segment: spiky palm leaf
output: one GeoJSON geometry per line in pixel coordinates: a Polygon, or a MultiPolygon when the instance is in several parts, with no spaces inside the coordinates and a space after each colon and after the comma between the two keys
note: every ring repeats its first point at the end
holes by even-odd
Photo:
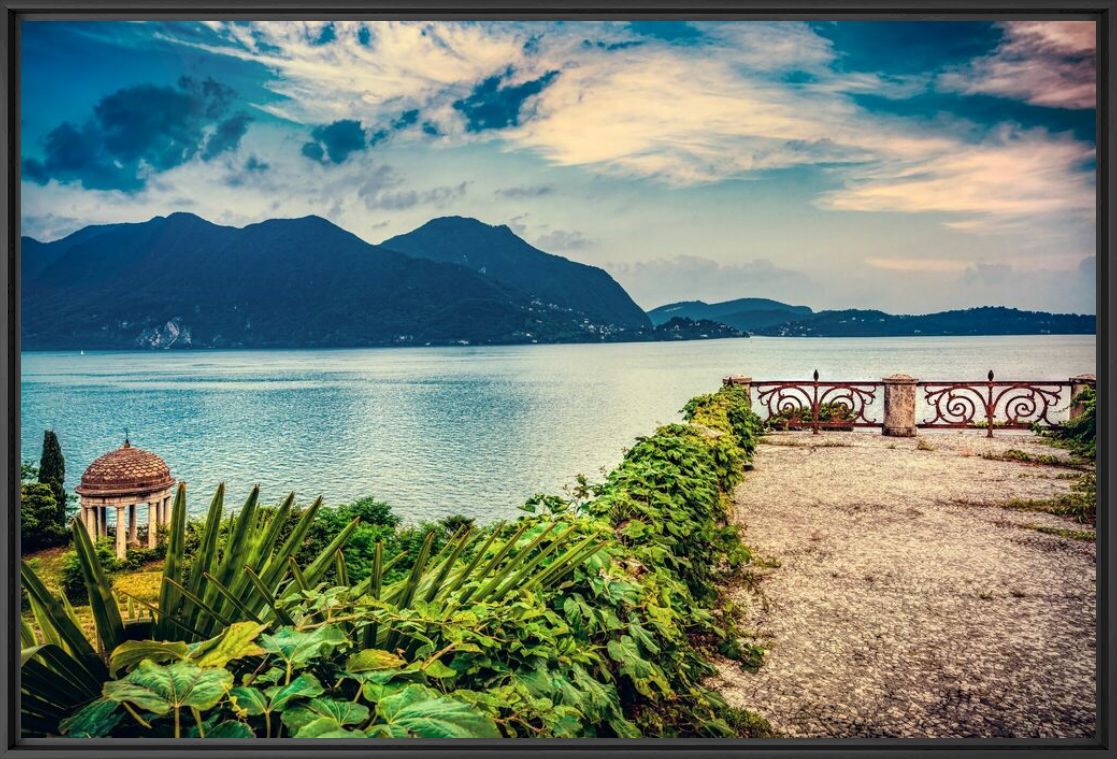
{"type": "MultiPolygon", "coordinates": [[[[126,640],[147,637],[159,641],[195,641],[214,636],[234,622],[290,621],[280,609],[277,614],[275,598],[282,594],[291,560],[300,547],[321,505],[321,498],[304,511],[287,539],[277,548],[278,538],[295,502],[292,493],[270,516],[257,506],[259,491],[255,487],[243,507],[232,520],[228,533],[222,533],[223,485],[214,493],[193,565],[187,568],[186,541],[187,510],[185,485],[180,485],[175,495],[159,602],[154,605],[129,597],[129,606],[138,604],[150,611],[154,624],[142,619],[125,623],[112,584],[101,568],[86,530],[76,519],[71,526],[75,550],[89,596],[94,626],[93,643],[83,632],[67,602],[54,597],[27,563],[22,564],[21,573],[35,625],[25,625],[21,631],[24,717],[28,731],[45,733],[57,728],[57,719],[97,695],[108,673],[105,663],[109,654],[126,640]],[[74,685],[59,692],[58,682],[74,685]]],[[[331,566],[358,522],[356,518],[336,536],[304,572],[306,581],[316,584],[331,566]]]]}

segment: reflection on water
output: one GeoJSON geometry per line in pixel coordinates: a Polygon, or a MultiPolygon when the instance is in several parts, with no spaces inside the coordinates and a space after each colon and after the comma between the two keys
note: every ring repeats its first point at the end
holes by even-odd
{"type": "Polygon", "coordinates": [[[127,426],[135,443],[165,457],[176,476],[190,484],[192,509],[201,510],[216,483],[225,480],[235,501],[258,482],[267,501],[294,489],[303,501],[322,493],[333,504],[368,494],[389,501],[408,522],[460,512],[487,521],[514,515],[515,507],[534,492],[557,492],[580,472],[594,476],[616,464],[634,437],[678,418],[678,409],[694,394],[715,390],[724,374],[748,374],[757,379],[807,379],[816,367],[824,380],[867,380],[902,371],[922,379],[982,379],[991,367],[1002,379],[1062,379],[1096,369],[1093,336],[1028,336],[1014,337],[819,339],[762,338],[671,343],[306,351],[26,353],[22,357],[22,459],[37,460],[42,431],[49,426],[59,434],[66,456],[69,489],[93,458],[119,445],[127,426]]]}

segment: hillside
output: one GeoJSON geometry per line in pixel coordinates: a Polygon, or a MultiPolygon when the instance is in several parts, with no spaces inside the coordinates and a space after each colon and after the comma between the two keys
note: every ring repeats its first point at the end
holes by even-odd
{"type": "Polygon", "coordinates": [[[687,301],[669,304],[649,311],[648,315],[654,324],[659,325],[677,317],[699,320],[716,321],[742,331],[754,331],[774,325],[782,324],[794,319],[806,317],[814,312],[807,306],[794,306],[766,298],[741,298],[734,300],[711,304],[701,301],[687,301]]]}
{"type": "Polygon", "coordinates": [[[1020,334],[1094,334],[1096,330],[1096,319],[1094,315],[1062,314],[1027,311],[1003,307],[980,307],[921,315],[893,315],[881,311],[856,309],[823,311],[805,319],[791,320],[752,331],[756,334],[774,336],[851,337],[893,336],[1007,335],[1020,334]]]}
{"type": "Polygon", "coordinates": [[[240,228],[215,225],[191,214],[179,213],[139,223],[88,227],[54,243],[23,239],[23,348],[28,349],[117,349],[143,347],[308,347],[597,340],[612,330],[569,308],[533,303],[530,297],[488,276],[459,266],[411,257],[364,241],[320,217],[272,220],[240,228]]]}
{"type": "Polygon", "coordinates": [[[414,257],[459,265],[521,291],[547,305],[554,305],[583,313],[593,321],[630,329],[650,327],[649,319],[623,288],[604,270],[541,251],[518,237],[506,226],[491,226],[471,218],[444,217],[431,220],[414,231],[383,241],[382,246],[414,257]]]}

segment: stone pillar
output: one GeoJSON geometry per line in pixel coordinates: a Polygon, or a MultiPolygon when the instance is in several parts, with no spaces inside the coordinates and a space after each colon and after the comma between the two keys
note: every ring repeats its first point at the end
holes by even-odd
{"type": "Polygon", "coordinates": [[[169,526],[171,523],[172,510],[171,505],[171,497],[168,495],[162,498],[162,514],[163,518],[162,521],[164,526],[169,526]]]}
{"type": "Polygon", "coordinates": [[[95,528],[92,523],[93,513],[83,502],[80,507],[81,522],[91,541],[95,540],[95,528]]]}
{"type": "Polygon", "coordinates": [[[1083,406],[1075,401],[1078,396],[1087,389],[1096,387],[1096,375],[1088,373],[1069,378],[1071,383],[1070,406],[1070,419],[1074,419],[1083,414],[1084,410],[1083,406]]]}
{"type": "Polygon", "coordinates": [[[157,543],[158,529],[158,508],[159,500],[153,499],[148,504],[148,520],[147,547],[151,549],[155,548],[157,543]]]}
{"type": "Polygon", "coordinates": [[[94,509],[93,519],[95,530],[95,540],[101,538],[104,534],[104,521],[103,506],[97,505],[94,509]]]}
{"type": "Polygon", "coordinates": [[[137,537],[137,504],[132,504],[127,507],[128,513],[128,540],[129,544],[135,544],[138,542],[137,537]]]}
{"type": "Polygon", "coordinates": [[[723,378],[723,387],[742,387],[751,406],[751,387],[752,377],[741,375],[732,375],[723,378]]]}
{"type": "Polygon", "coordinates": [[[115,539],[116,555],[117,559],[123,560],[126,556],[126,540],[125,505],[116,505],[115,539]]]}
{"type": "Polygon", "coordinates": [[[916,433],[915,409],[917,380],[905,374],[896,374],[882,379],[884,387],[884,420],[881,433],[886,436],[903,437],[914,437],[916,433]]]}

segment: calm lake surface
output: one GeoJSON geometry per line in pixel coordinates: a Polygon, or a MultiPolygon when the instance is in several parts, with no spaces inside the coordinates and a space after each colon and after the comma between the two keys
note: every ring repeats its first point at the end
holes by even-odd
{"type": "Polygon", "coordinates": [[[189,484],[191,511],[203,511],[217,482],[226,481],[232,503],[241,500],[256,482],[269,503],[294,490],[304,503],[321,493],[332,504],[371,494],[388,502],[409,523],[462,512],[483,522],[514,516],[518,505],[535,492],[559,492],[581,472],[595,478],[616,464],[633,438],[679,418],[678,410],[692,395],[717,389],[724,374],[748,374],[757,379],[807,379],[816,367],[824,380],[871,380],[901,371],[921,379],[981,380],[991,368],[1002,379],[1060,379],[1095,370],[1094,336],[1016,336],[1012,337],[819,339],[769,338],[661,343],[349,350],[31,353],[22,354],[22,459],[37,462],[43,429],[54,428],[63,444],[70,490],[91,460],[121,444],[127,426],[134,444],[164,456],[175,476],[189,484]]]}

